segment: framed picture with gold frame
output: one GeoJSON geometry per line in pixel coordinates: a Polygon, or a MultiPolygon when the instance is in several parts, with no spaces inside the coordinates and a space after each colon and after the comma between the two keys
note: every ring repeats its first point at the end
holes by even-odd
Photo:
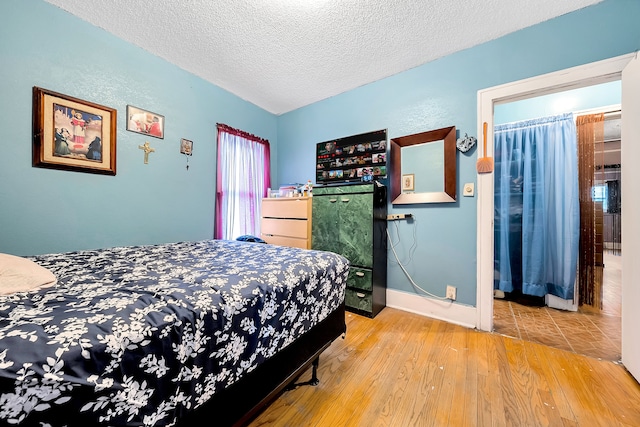
{"type": "Polygon", "coordinates": [[[39,167],[100,174],[116,175],[116,127],[117,113],[115,109],[38,87],[33,87],[33,167],[39,167]]]}
{"type": "Polygon", "coordinates": [[[414,186],[415,175],[413,174],[403,174],[402,177],[402,191],[414,191],[415,185],[414,186]]]}

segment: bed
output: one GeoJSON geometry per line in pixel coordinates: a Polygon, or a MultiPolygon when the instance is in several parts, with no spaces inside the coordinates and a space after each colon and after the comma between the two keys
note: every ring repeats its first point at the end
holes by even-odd
{"type": "Polygon", "coordinates": [[[344,295],[350,262],[334,253],[239,241],[207,240],[156,245],[121,247],[20,258],[53,275],[56,284],[0,295],[0,424],[26,426],[192,426],[205,416],[215,426],[245,425],[287,387],[317,382],[316,370],[320,354],[336,339],[346,333],[344,295]],[[312,367],[311,378],[304,382],[300,374],[312,367]]]}

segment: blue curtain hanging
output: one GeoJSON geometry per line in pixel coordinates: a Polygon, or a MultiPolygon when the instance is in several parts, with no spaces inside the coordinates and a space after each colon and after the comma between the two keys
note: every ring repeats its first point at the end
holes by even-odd
{"type": "Polygon", "coordinates": [[[495,194],[495,270],[494,288],[507,292],[520,291],[524,294],[538,296],[552,294],[564,299],[573,299],[579,237],[579,213],[576,127],[572,113],[496,126],[494,130],[495,194]]]}

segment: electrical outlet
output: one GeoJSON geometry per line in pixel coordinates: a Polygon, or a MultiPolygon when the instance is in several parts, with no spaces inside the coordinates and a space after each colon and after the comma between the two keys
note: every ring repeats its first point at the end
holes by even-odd
{"type": "Polygon", "coordinates": [[[447,285],[446,290],[446,298],[452,300],[456,300],[456,287],[449,285],[447,285]]]}

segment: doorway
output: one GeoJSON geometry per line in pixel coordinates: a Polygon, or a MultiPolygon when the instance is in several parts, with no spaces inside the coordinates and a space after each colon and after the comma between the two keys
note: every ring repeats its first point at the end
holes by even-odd
{"type": "MultiPolygon", "coordinates": [[[[487,121],[490,132],[488,139],[493,140],[493,105],[511,101],[614,81],[622,79],[622,106],[626,117],[640,116],[640,59],[633,53],[605,60],[478,91],[478,134],[482,134],[482,123],[487,121]]],[[[478,174],[477,179],[478,198],[477,245],[478,262],[477,269],[478,284],[477,290],[476,327],[484,331],[493,331],[493,253],[494,245],[493,236],[494,194],[492,174],[478,174]]],[[[622,302],[622,363],[636,379],[640,379],[640,330],[634,327],[640,320],[640,311],[634,309],[640,302],[640,288],[634,285],[640,278],[640,269],[629,257],[621,259],[625,274],[622,278],[622,292],[625,296],[622,302]]],[[[630,254],[640,250],[640,228],[630,219],[640,214],[640,195],[627,190],[622,201],[626,219],[622,224],[622,252],[630,254]]],[[[622,160],[640,157],[640,123],[622,119],[622,160]]],[[[640,168],[623,168],[621,183],[640,181],[640,168]]],[[[489,145],[486,156],[494,156],[489,145]]]]}
{"type": "MultiPolygon", "coordinates": [[[[584,184],[590,212],[582,218],[583,227],[573,221],[574,226],[582,231],[580,239],[581,245],[588,245],[588,250],[580,250],[581,266],[588,259],[594,260],[589,274],[580,274],[581,281],[572,285],[574,298],[564,300],[548,292],[546,296],[531,296],[530,285],[523,289],[520,272],[523,266],[520,260],[528,251],[522,252],[521,225],[517,226],[523,218],[522,192],[538,191],[522,180],[522,156],[502,155],[496,154],[494,174],[517,173],[509,180],[515,182],[510,187],[511,197],[499,197],[495,202],[496,210],[501,212],[494,221],[496,251],[505,254],[497,249],[499,241],[509,246],[511,255],[502,261],[512,266],[506,271],[496,255],[496,278],[501,284],[500,289],[508,288],[509,292],[494,291],[494,332],[605,360],[619,361],[621,356],[621,310],[620,214],[619,203],[621,118],[620,103],[621,89],[620,80],[497,105],[494,108],[494,127],[516,129],[542,122],[546,126],[562,117],[565,121],[602,113],[598,144],[591,143],[592,150],[579,156],[575,179],[583,173],[591,176],[584,184]],[[507,223],[510,243],[499,239],[501,229],[505,214],[512,218],[507,223]],[[512,167],[500,168],[500,159],[504,162],[507,157],[512,167]],[[585,224],[593,224],[589,233],[584,234],[585,224]],[[581,290],[588,284],[588,291],[581,296],[581,290]],[[505,201],[510,206],[497,209],[505,201]],[[508,275],[508,281],[502,274],[505,270],[508,275]]],[[[503,136],[500,146],[504,150],[507,143],[503,136]]],[[[560,157],[558,165],[568,165],[560,157]]],[[[547,133],[540,130],[539,136],[547,133]]],[[[586,138],[583,131],[580,139],[586,138]]]]}

